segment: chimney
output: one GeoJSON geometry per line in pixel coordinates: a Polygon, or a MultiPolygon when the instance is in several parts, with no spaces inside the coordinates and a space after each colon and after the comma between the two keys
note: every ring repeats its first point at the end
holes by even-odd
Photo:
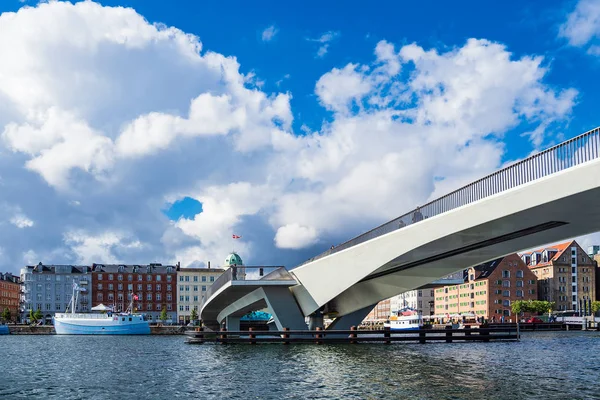
{"type": "Polygon", "coordinates": [[[210,263],[210,261],[208,261],[208,268],[210,269],[211,268],[210,263]]]}

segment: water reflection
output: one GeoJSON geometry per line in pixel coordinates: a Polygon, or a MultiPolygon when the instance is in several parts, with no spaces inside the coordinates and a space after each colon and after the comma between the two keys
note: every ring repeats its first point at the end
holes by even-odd
{"type": "Polygon", "coordinates": [[[182,337],[128,337],[6,336],[2,338],[2,345],[0,398],[46,398],[75,399],[138,398],[153,399],[172,398],[243,399],[256,398],[373,399],[389,398],[442,399],[496,399],[529,398],[537,399],[598,398],[595,383],[600,373],[600,359],[589,356],[600,352],[600,333],[560,332],[528,334],[521,343],[484,343],[361,345],[256,345],[185,345],[182,337]]]}

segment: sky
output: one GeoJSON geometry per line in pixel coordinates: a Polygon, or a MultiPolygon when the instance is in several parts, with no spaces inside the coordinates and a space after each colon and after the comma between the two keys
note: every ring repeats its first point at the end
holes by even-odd
{"type": "MultiPolygon", "coordinates": [[[[231,250],[237,251],[248,265],[284,265],[289,267],[518,159],[599,126],[600,80],[600,0],[533,2],[405,2],[383,1],[373,5],[357,1],[337,2],[214,2],[141,0],[84,2],[2,0],[0,8],[0,271],[17,273],[24,264],[59,264],[181,262],[182,266],[220,265],[231,250]]],[[[600,243],[599,233],[580,238],[583,246],[600,243]]]]}

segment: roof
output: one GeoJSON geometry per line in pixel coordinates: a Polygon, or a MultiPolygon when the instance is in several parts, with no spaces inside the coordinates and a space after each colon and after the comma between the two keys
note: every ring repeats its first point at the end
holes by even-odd
{"type": "Polygon", "coordinates": [[[229,254],[225,260],[223,267],[228,267],[232,265],[243,266],[243,262],[241,258],[237,253],[233,252],[234,253],[229,254]]]}
{"type": "Polygon", "coordinates": [[[39,273],[62,274],[82,274],[91,272],[90,266],[64,265],[46,265],[39,263],[38,265],[32,266],[27,266],[27,268],[32,270],[32,272],[39,273]]]}
{"type": "Polygon", "coordinates": [[[475,271],[475,280],[483,279],[487,279],[493,272],[505,257],[501,257],[494,260],[473,267],[475,271]]]}
{"type": "Polygon", "coordinates": [[[94,272],[115,273],[154,273],[163,274],[168,273],[167,269],[170,269],[172,273],[176,272],[179,268],[179,265],[163,265],[159,263],[153,263],[145,265],[140,265],[136,264],[132,265],[120,264],[97,264],[95,263],[91,265],[94,272]]]}
{"type": "Polygon", "coordinates": [[[533,250],[528,252],[520,253],[521,257],[527,255],[531,255],[534,253],[542,253],[547,250],[556,250],[557,252],[552,258],[546,261],[538,263],[534,265],[528,265],[529,268],[536,268],[551,265],[552,261],[558,261],[560,257],[564,254],[565,251],[571,247],[573,243],[577,243],[573,240],[570,241],[552,245],[539,249],[533,250]]]}
{"type": "Polygon", "coordinates": [[[20,277],[18,276],[16,276],[10,273],[6,273],[4,274],[0,273],[0,280],[17,284],[21,283],[20,282],[20,277]]]}

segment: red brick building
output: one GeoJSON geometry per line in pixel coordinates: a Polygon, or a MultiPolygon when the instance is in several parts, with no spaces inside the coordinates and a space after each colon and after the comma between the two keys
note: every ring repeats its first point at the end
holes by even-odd
{"type": "Polygon", "coordinates": [[[0,315],[6,309],[8,308],[11,314],[11,321],[17,321],[20,314],[19,307],[21,286],[20,282],[20,278],[9,273],[3,274],[0,273],[0,315]]]}
{"type": "Polygon", "coordinates": [[[176,320],[177,310],[177,272],[180,267],[179,263],[173,266],[169,265],[165,266],[160,264],[138,265],[114,265],[92,264],[92,307],[102,303],[114,307],[115,311],[126,311],[133,295],[138,297],[134,302],[134,310],[146,315],[153,320],[158,320],[163,308],[167,311],[168,319],[176,320]]]}

